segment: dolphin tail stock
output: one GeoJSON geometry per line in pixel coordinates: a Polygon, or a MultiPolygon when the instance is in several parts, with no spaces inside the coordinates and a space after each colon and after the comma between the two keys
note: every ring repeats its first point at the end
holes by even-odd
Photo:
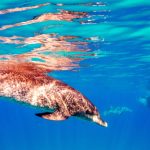
{"type": "Polygon", "coordinates": [[[62,120],[66,120],[68,117],[61,114],[61,111],[60,113],[57,109],[56,111],[51,113],[52,112],[47,112],[35,114],[37,116],[45,119],[52,120],[61,121],[62,120]]]}

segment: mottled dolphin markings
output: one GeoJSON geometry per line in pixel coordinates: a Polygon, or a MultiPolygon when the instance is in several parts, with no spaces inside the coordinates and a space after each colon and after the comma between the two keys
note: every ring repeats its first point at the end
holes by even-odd
{"type": "Polygon", "coordinates": [[[41,69],[39,68],[35,68],[37,67],[35,63],[21,63],[13,62],[9,63],[9,61],[1,61],[0,64],[0,96],[11,97],[15,98],[17,102],[18,101],[30,104],[31,105],[43,108],[47,112],[36,114],[36,115],[43,118],[50,120],[64,120],[71,116],[75,116],[84,119],[94,122],[102,126],[107,127],[107,123],[101,119],[101,117],[96,107],[84,96],[78,91],[66,84],[49,76],[46,75],[46,71],[42,71],[38,73],[38,71],[36,71],[41,69]],[[15,68],[21,68],[21,70],[17,69],[15,68]]]}

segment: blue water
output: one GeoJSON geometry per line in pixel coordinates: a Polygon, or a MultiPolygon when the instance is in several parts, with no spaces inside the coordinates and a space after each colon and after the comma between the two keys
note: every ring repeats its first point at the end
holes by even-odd
{"type": "MultiPolygon", "coordinates": [[[[41,1],[37,0],[31,1],[25,0],[19,1],[3,0],[0,4],[0,9],[2,10],[27,7],[52,2],[45,6],[33,9],[0,14],[0,49],[0,60],[5,60],[9,56],[14,56],[29,53],[45,45],[39,41],[34,43],[24,43],[26,39],[40,35],[55,34],[54,38],[58,38],[62,36],[74,36],[74,39],[66,39],[63,41],[60,40],[61,45],[65,44],[75,43],[75,50],[67,51],[66,49],[71,46],[62,47],[54,45],[52,48],[46,48],[39,52],[46,56],[59,58],[63,57],[75,60],[73,67],[69,68],[65,66],[65,69],[56,69],[48,74],[53,77],[65,82],[87,96],[95,105],[100,111],[102,118],[108,122],[108,128],[104,128],[90,122],[71,117],[64,121],[59,122],[44,120],[34,115],[40,110],[13,102],[8,98],[0,97],[0,150],[92,150],[150,150],[149,136],[150,130],[150,106],[147,98],[150,96],[150,47],[150,2],[147,0],[121,0],[108,0],[99,2],[94,0],[50,0],[52,1],[45,0],[41,1]],[[46,13],[50,13],[54,14],[60,12],[60,10],[65,10],[77,12],[85,12],[89,15],[81,18],[76,18],[70,21],[62,20],[52,20],[17,26],[6,29],[1,29],[5,26],[27,21],[46,13]],[[18,37],[13,40],[11,39],[14,35],[18,37]],[[19,40],[18,44],[15,40],[19,40]]],[[[42,62],[46,61],[36,56],[27,61],[42,62]]]]}

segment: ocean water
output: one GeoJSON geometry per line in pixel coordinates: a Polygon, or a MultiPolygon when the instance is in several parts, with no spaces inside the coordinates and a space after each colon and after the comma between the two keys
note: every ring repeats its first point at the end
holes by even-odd
{"type": "Polygon", "coordinates": [[[47,74],[68,84],[87,96],[90,100],[100,111],[102,118],[109,123],[107,128],[102,127],[90,122],[72,117],[64,121],[51,121],[40,118],[34,115],[40,110],[13,102],[11,98],[0,97],[0,150],[95,150],[150,150],[149,136],[150,132],[150,76],[150,2],[147,0],[108,0],[104,1],[86,0],[45,0],[41,1],[37,0],[30,1],[26,0],[2,0],[0,4],[0,61],[11,61],[40,63],[47,66],[52,71],[47,74]],[[43,17],[44,15],[50,13],[49,19],[43,17]]]}

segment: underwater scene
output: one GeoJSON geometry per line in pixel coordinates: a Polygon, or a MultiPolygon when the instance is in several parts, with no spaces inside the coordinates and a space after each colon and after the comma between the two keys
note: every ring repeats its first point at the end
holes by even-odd
{"type": "Polygon", "coordinates": [[[107,0],[103,1],[93,0],[35,0],[31,1],[27,0],[4,0],[0,2],[0,107],[0,150],[150,150],[150,117],[147,116],[150,114],[150,12],[150,0],[107,0]]]}

